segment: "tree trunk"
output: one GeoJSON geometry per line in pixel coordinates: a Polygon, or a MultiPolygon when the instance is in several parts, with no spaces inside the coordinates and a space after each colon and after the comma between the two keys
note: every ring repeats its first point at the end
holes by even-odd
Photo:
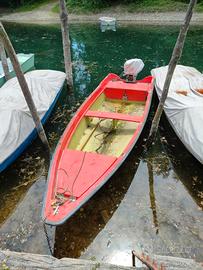
{"type": "Polygon", "coordinates": [[[0,57],[2,64],[3,69],[6,81],[9,80],[10,76],[9,75],[9,71],[7,59],[6,53],[2,42],[0,39],[0,57]]]}
{"type": "Polygon", "coordinates": [[[17,78],[22,90],[24,96],[28,106],[34,122],[39,136],[45,147],[47,151],[47,153],[50,153],[50,149],[48,141],[42,125],[35,106],[26,81],[20,65],[17,58],[15,51],[3,26],[1,22],[0,23],[0,38],[2,39],[3,43],[4,46],[10,59],[17,78]]]}
{"type": "Polygon", "coordinates": [[[152,124],[147,144],[148,146],[154,141],[158,128],[165,101],[167,97],[169,88],[174,71],[177,64],[182,54],[182,49],[183,51],[184,44],[189,27],[190,21],[192,17],[193,10],[197,0],[190,0],[190,1],[187,12],[185,17],[184,22],[180,30],[179,35],[174,48],[171,59],[168,66],[168,70],[165,81],[162,94],[160,100],[159,104],[152,122],[152,124]]]}
{"type": "Polygon", "coordinates": [[[59,0],[60,11],[61,27],[63,43],[63,50],[65,67],[67,83],[69,91],[72,92],[73,92],[73,80],[72,71],[71,52],[70,43],[69,32],[68,19],[68,15],[65,0],[59,0]]]}

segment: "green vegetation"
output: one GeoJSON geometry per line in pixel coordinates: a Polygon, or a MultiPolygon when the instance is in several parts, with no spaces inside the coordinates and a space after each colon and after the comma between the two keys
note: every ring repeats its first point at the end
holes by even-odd
{"type": "Polygon", "coordinates": [[[2,6],[4,7],[8,7],[14,10],[19,11],[30,11],[34,9],[38,8],[44,5],[45,4],[53,2],[56,2],[56,0],[0,0],[2,6]]]}
{"type": "MultiPolygon", "coordinates": [[[[190,0],[66,0],[69,12],[76,13],[83,13],[92,12],[96,13],[109,8],[113,11],[115,7],[121,12],[127,11],[130,12],[146,12],[163,11],[161,12],[170,11],[185,11],[190,0]]],[[[1,0],[3,5],[8,6],[12,8],[17,8],[18,11],[27,11],[32,10],[39,7],[48,2],[52,2],[55,0],[1,0]]],[[[196,11],[203,12],[203,0],[199,0],[196,7],[196,11]]],[[[59,12],[58,4],[56,4],[52,10],[54,12],[59,12]]]]}
{"type": "MultiPolygon", "coordinates": [[[[83,13],[92,12],[96,13],[106,9],[107,7],[113,10],[116,6],[116,9],[122,12],[126,11],[131,12],[153,12],[158,11],[162,12],[173,11],[186,11],[188,4],[189,0],[110,0],[66,0],[69,12],[74,13],[83,13]]],[[[195,10],[199,12],[203,12],[203,0],[199,0],[195,10]]],[[[58,4],[51,10],[54,12],[59,12],[58,4]]]]}
{"type": "Polygon", "coordinates": [[[21,12],[26,11],[30,11],[34,9],[38,8],[44,5],[45,4],[52,2],[54,1],[48,0],[39,0],[37,1],[31,1],[29,2],[28,0],[28,3],[26,3],[23,5],[16,8],[18,12],[19,10],[21,12]]]}

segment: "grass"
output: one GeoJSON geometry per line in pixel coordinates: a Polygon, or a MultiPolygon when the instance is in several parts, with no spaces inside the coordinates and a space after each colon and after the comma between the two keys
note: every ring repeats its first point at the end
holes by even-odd
{"type": "MultiPolygon", "coordinates": [[[[97,13],[105,9],[106,8],[102,8],[96,7],[98,8],[94,8],[87,6],[83,5],[79,6],[80,5],[76,5],[71,1],[73,0],[68,0],[67,5],[68,12],[73,13],[82,14],[93,13],[97,13]]],[[[52,8],[52,12],[57,13],[59,13],[59,5],[57,4],[52,8]]]]}
{"type": "Polygon", "coordinates": [[[203,3],[199,3],[199,5],[198,3],[195,10],[198,12],[203,12],[203,3]]]}
{"type": "MultiPolygon", "coordinates": [[[[127,4],[123,4],[121,0],[119,5],[114,4],[114,6],[108,7],[102,6],[104,7],[98,7],[96,8],[90,5],[81,5],[75,4],[75,0],[67,0],[67,7],[69,12],[72,13],[82,14],[93,13],[97,13],[103,11],[104,11],[109,8],[113,12],[115,9],[119,12],[158,12],[181,11],[186,11],[188,5],[187,4],[180,1],[174,0],[143,0],[142,3],[136,3],[136,1],[133,3],[127,4]]],[[[39,0],[32,3],[18,8],[14,10],[20,12],[27,11],[31,11],[40,7],[48,3],[56,2],[56,0],[39,0]]],[[[197,3],[195,10],[195,11],[199,12],[203,12],[203,2],[202,2],[198,4],[197,3]]],[[[59,6],[57,2],[56,5],[52,8],[52,12],[57,13],[59,13],[59,6]]]]}
{"type": "MultiPolygon", "coordinates": [[[[134,4],[136,3],[129,4],[127,8],[129,12],[161,12],[180,11],[186,11],[188,6],[189,5],[180,1],[172,0],[145,0],[141,3],[143,4],[134,4]]],[[[195,11],[199,12],[203,12],[203,3],[196,4],[195,11]]]]}
{"type": "MultiPolygon", "coordinates": [[[[126,12],[126,11],[130,13],[135,12],[164,12],[177,11],[175,12],[182,11],[186,11],[188,6],[188,4],[175,0],[145,0],[141,3],[133,3],[127,4],[123,4],[121,0],[119,4],[115,5],[108,8],[113,12],[115,9],[119,12],[126,12]]],[[[82,14],[87,13],[97,13],[103,11],[104,11],[109,7],[92,8],[94,7],[83,5],[79,6],[79,5],[74,4],[74,0],[68,0],[67,3],[67,7],[69,12],[72,13],[82,14]]],[[[198,12],[203,12],[203,3],[200,3],[196,5],[195,11],[198,12]]],[[[57,3],[53,8],[52,11],[56,13],[59,13],[59,7],[57,3]]]]}
{"type": "Polygon", "coordinates": [[[31,11],[35,9],[39,8],[44,5],[48,3],[57,2],[54,0],[39,0],[37,1],[32,2],[34,3],[27,4],[23,6],[16,8],[14,11],[20,12],[31,11]]]}
{"type": "Polygon", "coordinates": [[[173,0],[155,0],[153,1],[149,0],[145,0],[141,3],[143,4],[137,3],[133,3],[129,5],[128,4],[127,11],[132,12],[160,12],[177,11],[185,11],[187,8],[187,4],[185,4],[185,3],[173,0]]]}
{"type": "Polygon", "coordinates": [[[52,12],[57,13],[59,13],[59,5],[57,4],[52,8],[52,12]]]}

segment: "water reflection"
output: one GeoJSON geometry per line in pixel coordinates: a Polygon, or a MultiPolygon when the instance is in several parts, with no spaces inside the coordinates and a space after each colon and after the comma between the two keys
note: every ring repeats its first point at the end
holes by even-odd
{"type": "Polygon", "coordinates": [[[120,254],[119,261],[120,265],[131,265],[131,250],[133,249],[146,252],[152,254],[181,257],[189,258],[193,258],[198,261],[202,261],[203,242],[202,235],[202,223],[203,221],[200,209],[192,200],[185,189],[183,184],[177,180],[172,164],[161,146],[160,140],[158,140],[154,147],[147,153],[144,159],[140,163],[133,180],[120,205],[102,231],[100,232],[82,255],[82,258],[90,258],[94,255],[96,259],[105,262],[110,262],[117,260],[117,254],[120,254]]]}
{"type": "Polygon", "coordinates": [[[82,97],[87,96],[88,92],[87,90],[89,85],[91,81],[91,77],[90,72],[88,69],[88,68],[87,64],[86,66],[83,59],[85,58],[86,50],[84,42],[78,42],[77,39],[73,38],[72,39],[72,50],[73,56],[72,56],[74,60],[73,64],[74,70],[74,80],[77,84],[77,94],[78,98],[82,97]]]}
{"type": "Polygon", "coordinates": [[[153,218],[154,225],[156,229],[156,233],[157,235],[159,231],[158,216],[157,218],[156,201],[154,189],[154,183],[153,168],[153,164],[151,159],[149,159],[147,160],[147,164],[149,179],[149,193],[151,206],[153,217],[153,218]]]}
{"type": "Polygon", "coordinates": [[[174,177],[181,181],[184,185],[198,206],[203,209],[203,166],[189,153],[181,142],[175,134],[164,115],[162,122],[162,134],[164,134],[163,140],[164,146],[166,150],[174,171],[175,172],[174,177]]]}
{"type": "MultiPolygon", "coordinates": [[[[80,210],[63,225],[57,227],[56,231],[55,244],[55,255],[57,258],[68,257],[79,257],[84,250],[88,247],[99,232],[103,229],[106,224],[110,219],[122,200],[129,187],[135,173],[136,169],[139,164],[139,157],[142,151],[142,147],[138,146],[136,153],[135,150],[128,158],[126,163],[116,172],[102,189],[97,192],[95,196],[88,201],[80,210]]],[[[106,246],[110,246],[110,241],[106,246]]],[[[138,145],[140,145],[139,141],[138,145]]]]}
{"type": "Polygon", "coordinates": [[[44,172],[44,160],[43,153],[39,154],[40,147],[33,144],[37,147],[32,152],[32,156],[29,151],[22,155],[20,160],[9,167],[9,169],[4,172],[0,174],[0,195],[1,199],[0,210],[0,224],[4,222],[12,212],[15,208],[17,204],[22,198],[26,192],[31,186],[44,172]]]}

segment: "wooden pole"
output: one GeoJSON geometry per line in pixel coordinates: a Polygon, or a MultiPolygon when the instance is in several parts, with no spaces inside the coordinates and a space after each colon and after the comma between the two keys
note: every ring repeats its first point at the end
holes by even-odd
{"type": "Polygon", "coordinates": [[[69,31],[68,18],[68,14],[66,6],[65,0],[59,0],[60,12],[61,26],[63,45],[63,50],[65,67],[67,83],[69,91],[72,92],[73,92],[73,80],[72,71],[71,52],[70,44],[69,31]]]}
{"type": "Polygon", "coordinates": [[[9,70],[7,59],[6,53],[2,42],[0,39],[0,57],[2,64],[3,69],[6,81],[10,79],[9,70]]]}
{"type": "Polygon", "coordinates": [[[37,130],[39,136],[47,151],[47,153],[50,153],[50,149],[48,141],[39,117],[33,100],[31,95],[26,81],[20,65],[17,58],[15,51],[3,26],[1,22],[0,23],[0,38],[2,39],[3,43],[4,46],[10,59],[17,78],[22,90],[24,96],[31,114],[37,130]]]}
{"type": "Polygon", "coordinates": [[[165,81],[162,94],[160,100],[159,104],[152,122],[152,124],[147,144],[149,146],[154,140],[155,139],[159,124],[165,101],[167,97],[169,88],[174,71],[177,64],[182,54],[182,49],[183,51],[184,44],[189,27],[190,22],[192,17],[194,7],[197,1],[198,0],[190,0],[190,1],[182,27],[180,29],[179,35],[176,42],[168,67],[168,70],[165,81]]]}

